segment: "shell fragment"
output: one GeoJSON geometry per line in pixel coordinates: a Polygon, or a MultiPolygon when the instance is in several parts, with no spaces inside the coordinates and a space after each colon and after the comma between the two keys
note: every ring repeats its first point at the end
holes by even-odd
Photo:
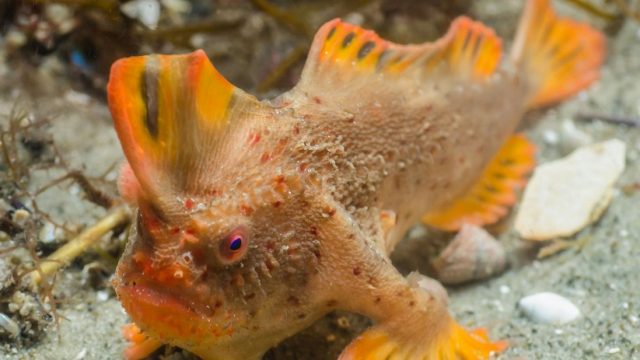
{"type": "Polygon", "coordinates": [[[518,306],[528,318],[539,323],[561,325],[572,321],[578,318],[581,314],[579,309],[569,300],[557,294],[549,292],[542,292],[536,294],[530,295],[523,298],[518,302],[518,306]]]}
{"type": "Polygon", "coordinates": [[[459,232],[452,241],[432,263],[433,266],[437,273],[437,277],[443,284],[458,284],[475,280],[485,279],[502,272],[506,266],[506,256],[505,251],[501,244],[492,236],[482,228],[474,225],[464,224],[459,232]]]}
{"type": "Polygon", "coordinates": [[[565,158],[553,161],[539,166],[535,171],[524,194],[520,209],[515,221],[515,228],[522,237],[529,240],[547,240],[559,237],[571,236],[598,219],[610,203],[613,192],[612,188],[625,167],[625,145],[621,140],[615,139],[580,148],[565,158]]]}

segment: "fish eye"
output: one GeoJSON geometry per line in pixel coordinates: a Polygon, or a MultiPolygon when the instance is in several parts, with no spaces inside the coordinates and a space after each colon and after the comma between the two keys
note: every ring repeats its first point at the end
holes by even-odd
{"type": "Polygon", "coordinates": [[[239,261],[244,255],[248,247],[248,239],[245,228],[243,226],[239,226],[226,236],[222,242],[221,240],[219,251],[219,259],[225,264],[230,264],[239,261]]]}

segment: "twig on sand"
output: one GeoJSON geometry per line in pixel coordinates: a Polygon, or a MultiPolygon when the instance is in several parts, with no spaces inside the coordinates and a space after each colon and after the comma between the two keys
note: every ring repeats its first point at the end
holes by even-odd
{"type": "Polygon", "coordinates": [[[541,248],[537,255],[537,259],[542,259],[550,257],[567,249],[573,248],[579,251],[591,240],[591,235],[586,235],[575,240],[563,239],[557,239],[553,241],[547,245],[541,248]]]}
{"type": "Polygon", "coordinates": [[[593,4],[587,1],[583,0],[565,0],[575,6],[582,9],[593,15],[601,18],[609,22],[615,20],[617,14],[613,14],[601,9],[593,4]]]}
{"type": "Polygon", "coordinates": [[[585,121],[598,120],[615,124],[622,125],[632,126],[636,127],[640,127],[640,118],[613,115],[607,114],[587,112],[579,112],[575,115],[575,119],[585,121]]]}
{"type": "Polygon", "coordinates": [[[45,277],[50,275],[71,261],[97,242],[103,235],[127,223],[130,219],[130,214],[126,207],[119,207],[100,220],[98,223],[85,230],[76,237],[42,261],[38,268],[32,273],[32,281],[37,284],[45,277]]]}
{"type": "Polygon", "coordinates": [[[614,2],[619,9],[627,16],[636,20],[636,21],[640,21],[640,11],[637,10],[631,7],[628,3],[623,0],[615,0],[614,2]]]}

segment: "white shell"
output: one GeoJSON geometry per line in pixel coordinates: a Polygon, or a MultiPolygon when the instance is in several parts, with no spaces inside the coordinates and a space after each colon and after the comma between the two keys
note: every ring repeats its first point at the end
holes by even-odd
{"type": "Polygon", "coordinates": [[[529,240],[547,240],[559,237],[571,236],[598,219],[609,204],[612,197],[612,187],[625,168],[625,145],[621,140],[614,139],[602,143],[580,148],[567,157],[541,165],[535,171],[524,194],[520,209],[515,221],[515,228],[522,237],[529,240]]]}
{"type": "Polygon", "coordinates": [[[524,297],[518,302],[518,306],[528,318],[539,323],[560,325],[568,323],[578,318],[581,314],[579,309],[569,300],[557,294],[549,292],[543,292],[524,297]]]}

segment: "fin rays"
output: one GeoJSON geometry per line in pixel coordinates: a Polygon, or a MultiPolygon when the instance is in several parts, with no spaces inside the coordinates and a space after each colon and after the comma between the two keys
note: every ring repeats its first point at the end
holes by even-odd
{"type": "Polygon", "coordinates": [[[202,158],[203,154],[210,153],[220,140],[228,124],[230,107],[236,102],[240,93],[217,72],[202,50],[187,55],[153,55],[127,58],[117,61],[112,67],[108,90],[109,105],[114,119],[114,124],[132,171],[140,185],[141,195],[156,199],[163,191],[177,188],[182,190],[204,185],[195,183],[201,178],[200,174],[208,169],[202,158]]]}
{"type": "Polygon", "coordinates": [[[463,78],[485,79],[495,71],[501,56],[501,41],[491,29],[466,17],[460,17],[454,21],[450,29],[445,36],[433,43],[426,43],[419,45],[399,45],[382,39],[374,32],[343,22],[339,19],[328,22],[316,34],[302,78],[322,78],[321,73],[336,71],[340,68],[356,68],[352,75],[343,71],[342,76],[361,76],[374,73],[398,74],[405,73],[408,77],[417,75],[425,77],[441,73],[463,78]]]}
{"type": "Polygon", "coordinates": [[[459,229],[464,223],[468,223],[481,226],[494,223],[507,214],[508,208],[516,202],[516,190],[523,187],[526,182],[525,177],[532,169],[535,163],[535,147],[522,135],[514,135],[506,143],[486,168],[478,182],[465,194],[446,208],[435,212],[426,214],[423,218],[424,223],[437,228],[450,231],[459,229]]]}

